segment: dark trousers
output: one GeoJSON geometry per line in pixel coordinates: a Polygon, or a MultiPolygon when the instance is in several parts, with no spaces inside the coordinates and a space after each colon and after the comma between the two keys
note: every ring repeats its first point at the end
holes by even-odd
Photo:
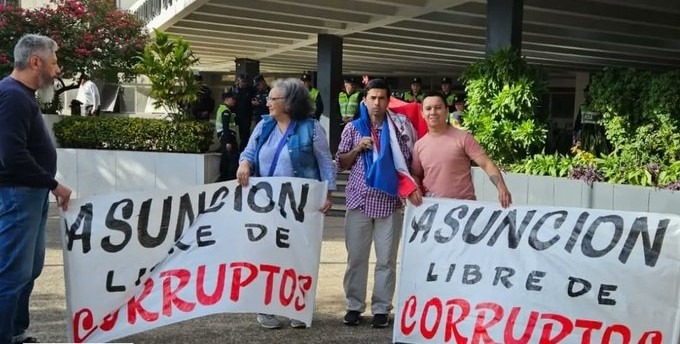
{"type": "Polygon", "coordinates": [[[45,230],[48,208],[48,190],[44,189],[24,187],[0,187],[0,344],[12,344],[13,338],[24,335],[29,325],[29,300],[35,280],[40,274],[43,268],[45,253],[45,230]]]}
{"type": "Polygon", "coordinates": [[[236,179],[236,173],[238,166],[239,152],[236,138],[234,132],[228,129],[226,134],[222,134],[220,138],[220,150],[221,154],[220,161],[220,173],[217,182],[221,182],[236,179]],[[231,148],[227,150],[227,144],[231,144],[231,148]]]}
{"type": "Polygon", "coordinates": [[[240,151],[243,151],[247,145],[248,141],[250,137],[251,131],[252,116],[238,116],[236,119],[236,123],[238,127],[239,139],[239,145],[240,151]]]}

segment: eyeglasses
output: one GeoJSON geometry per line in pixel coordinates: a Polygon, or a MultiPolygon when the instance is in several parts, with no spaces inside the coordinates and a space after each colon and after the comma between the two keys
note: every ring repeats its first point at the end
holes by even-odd
{"type": "Polygon", "coordinates": [[[285,97],[268,97],[270,96],[266,97],[266,100],[269,101],[275,101],[281,99],[285,99],[285,97]]]}

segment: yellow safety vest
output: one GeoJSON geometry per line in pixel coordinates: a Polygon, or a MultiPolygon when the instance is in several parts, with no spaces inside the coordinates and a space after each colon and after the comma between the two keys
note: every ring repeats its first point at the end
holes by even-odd
{"type": "Polygon", "coordinates": [[[312,101],[313,102],[315,103],[317,98],[319,94],[319,90],[315,88],[311,88],[309,92],[310,98],[312,101]]]}
{"type": "Polygon", "coordinates": [[[355,114],[359,105],[360,100],[359,99],[359,92],[355,92],[348,96],[347,92],[340,92],[338,99],[340,107],[340,113],[342,117],[353,117],[355,114]]]}
{"type": "Polygon", "coordinates": [[[418,94],[418,95],[414,97],[411,91],[408,91],[404,93],[404,95],[403,100],[407,102],[414,102],[414,98],[418,103],[422,103],[423,98],[424,100],[424,95],[422,92],[418,94]]]}
{"type": "MultiPolygon", "coordinates": [[[[228,110],[231,114],[231,112],[228,107],[224,104],[220,104],[216,112],[216,121],[215,128],[217,133],[222,133],[224,124],[222,122],[222,113],[226,110],[228,110]]],[[[227,128],[229,125],[229,123],[226,123],[227,128]]]]}
{"type": "Polygon", "coordinates": [[[456,97],[455,93],[449,93],[448,95],[444,95],[447,105],[451,108],[453,107],[456,99],[456,97]]]}

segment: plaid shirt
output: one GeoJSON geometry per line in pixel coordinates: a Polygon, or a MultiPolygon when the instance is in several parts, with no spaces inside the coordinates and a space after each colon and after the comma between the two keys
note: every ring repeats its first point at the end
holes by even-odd
{"type": "MultiPolygon", "coordinates": [[[[372,218],[384,218],[392,214],[397,209],[401,207],[401,201],[399,197],[391,196],[379,190],[367,186],[365,180],[365,171],[364,164],[359,153],[352,166],[346,190],[346,205],[347,209],[359,209],[368,216],[372,218]]],[[[399,141],[400,147],[406,161],[407,167],[411,165],[413,141],[415,131],[410,123],[405,117],[398,115],[393,115],[392,118],[400,132],[397,136],[399,141]]],[[[339,167],[339,155],[351,151],[360,141],[362,136],[351,122],[346,124],[342,134],[341,139],[336,156],[338,169],[339,167]]],[[[381,126],[374,127],[379,138],[381,134],[381,126]]]]}

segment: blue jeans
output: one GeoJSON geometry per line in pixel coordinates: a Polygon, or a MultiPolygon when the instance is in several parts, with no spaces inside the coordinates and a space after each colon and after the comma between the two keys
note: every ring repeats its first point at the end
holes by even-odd
{"type": "Polygon", "coordinates": [[[12,337],[22,335],[27,329],[29,325],[29,298],[33,288],[34,281],[40,274],[44,265],[45,249],[45,229],[48,210],[48,189],[21,187],[0,187],[0,344],[12,344],[12,337]]]}

